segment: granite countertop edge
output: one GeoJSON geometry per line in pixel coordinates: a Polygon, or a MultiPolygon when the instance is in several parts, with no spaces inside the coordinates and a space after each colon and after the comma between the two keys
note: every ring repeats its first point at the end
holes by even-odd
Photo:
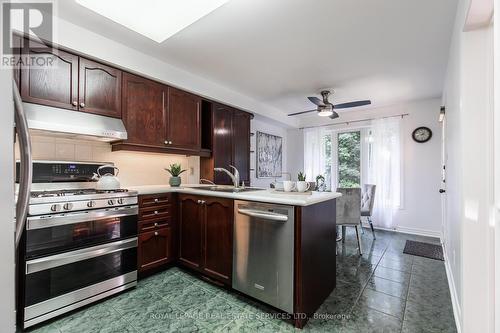
{"type": "MultiPolygon", "coordinates": [[[[298,206],[308,206],[337,198],[341,196],[341,194],[337,192],[312,192],[312,194],[287,194],[277,193],[269,189],[239,193],[209,191],[192,187],[201,187],[204,185],[196,184],[184,184],[179,187],[172,187],[168,185],[148,185],[132,186],[128,187],[128,190],[137,191],[139,195],[145,195],[165,193],[180,193],[210,196],[240,200],[280,204],[298,206]]],[[[208,187],[211,185],[205,185],[208,187]]]]}

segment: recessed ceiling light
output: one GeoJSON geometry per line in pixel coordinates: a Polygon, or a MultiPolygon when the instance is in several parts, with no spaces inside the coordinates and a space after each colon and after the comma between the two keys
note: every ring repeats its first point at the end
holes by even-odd
{"type": "Polygon", "coordinates": [[[76,0],[76,2],[85,7],[134,31],[160,43],[198,20],[229,1],[230,0],[120,0],[76,0]]]}

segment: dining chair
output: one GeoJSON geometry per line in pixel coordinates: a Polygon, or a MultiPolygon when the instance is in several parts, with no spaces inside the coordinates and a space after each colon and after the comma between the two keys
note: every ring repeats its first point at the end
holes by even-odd
{"type": "Polygon", "coordinates": [[[346,227],[354,227],[356,231],[356,235],[358,244],[358,250],[360,255],[362,255],[362,246],[361,241],[360,226],[359,222],[361,218],[361,208],[360,204],[361,200],[361,188],[337,188],[337,191],[343,195],[336,199],[336,225],[342,227],[342,242],[345,242],[346,231],[346,227]]]}
{"type": "MultiPolygon", "coordinates": [[[[372,231],[373,239],[377,239],[376,238],[373,225],[371,217],[372,215],[374,204],[376,185],[370,184],[364,184],[362,189],[361,204],[361,217],[366,217],[372,231]]],[[[360,224],[362,227],[362,221],[360,218],[360,224]]]]}

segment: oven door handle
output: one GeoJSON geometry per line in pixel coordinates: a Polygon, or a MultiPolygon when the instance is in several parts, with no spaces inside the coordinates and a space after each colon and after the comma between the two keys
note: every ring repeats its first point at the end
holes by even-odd
{"type": "Polygon", "coordinates": [[[52,215],[48,217],[46,216],[36,216],[28,217],[27,222],[27,230],[39,229],[85,222],[90,221],[94,221],[106,219],[137,215],[138,213],[138,206],[129,206],[125,207],[120,207],[112,209],[105,209],[66,214],[52,215]]]}
{"type": "Polygon", "coordinates": [[[124,240],[92,247],[59,254],[32,260],[26,262],[26,274],[30,274],[64,265],[97,257],[133,248],[138,246],[138,237],[124,240]]]}

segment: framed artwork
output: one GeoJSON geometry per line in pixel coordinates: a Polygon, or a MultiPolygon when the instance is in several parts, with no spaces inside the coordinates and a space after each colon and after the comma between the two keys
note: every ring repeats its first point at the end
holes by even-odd
{"type": "Polygon", "coordinates": [[[282,176],[282,137],[277,136],[257,131],[256,134],[256,178],[277,178],[282,176]]]}

